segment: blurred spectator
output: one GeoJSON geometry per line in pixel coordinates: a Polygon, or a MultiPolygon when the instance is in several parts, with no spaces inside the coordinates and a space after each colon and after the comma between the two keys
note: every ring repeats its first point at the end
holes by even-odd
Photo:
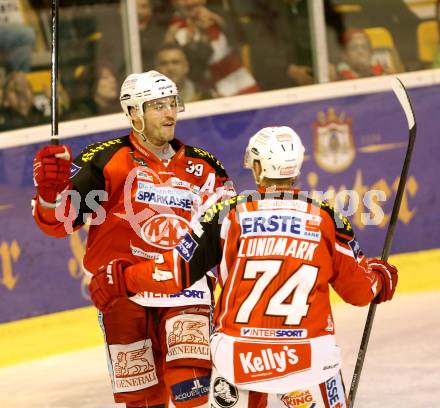
{"type": "Polygon", "coordinates": [[[119,97],[120,84],[115,72],[114,66],[108,61],[101,61],[96,64],[82,67],[76,79],[75,85],[78,90],[73,101],[71,110],[67,113],[65,118],[70,120],[89,116],[108,114],[119,112],[120,108],[119,97]]]}
{"type": "Polygon", "coordinates": [[[4,88],[6,80],[6,70],[2,67],[0,67],[0,109],[3,105],[3,102],[4,88]]]}
{"type": "Polygon", "coordinates": [[[95,74],[95,79],[93,89],[92,99],[95,111],[98,115],[114,113],[120,111],[119,95],[120,85],[116,76],[114,68],[108,63],[100,63],[95,74]]]}
{"type": "MultiPolygon", "coordinates": [[[[89,41],[93,36],[96,31],[95,24],[95,20],[86,7],[80,7],[70,3],[68,7],[62,7],[60,15],[59,44],[59,49],[62,50],[59,54],[59,69],[65,86],[67,91],[72,97],[72,103],[83,96],[78,95],[77,82],[78,72],[81,72],[81,67],[85,66],[95,60],[96,46],[96,41],[89,41]]],[[[49,14],[47,22],[49,26],[49,18],[49,14]]]]}
{"type": "Polygon", "coordinates": [[[3,105],[0,115],[4,119],[0,120],[0,131],[15,129],[43,124],[47,121],[43,113],[36,108],[34,104],[34,97],[31,85],[23,72],[13,72],[8,76],[4,90],[3,105]]]}
{"type": "Polygon", "coordinates": [[[357,27],[361,28],[378,27],[383,27],[390,33],[393,38],[397,52],[401,59],[407,71],[417,70],[422,68],[422,64],[418,58],[417,36],[416,34],[418,25],[420,21],[418,17],[412,12],[408,6],[407,1],[402,0],[333,0],[334,5],[350,5],[352,10],[357,5],[361,11],[342,13],[345,27],[357,27]]]}
{"type": "Polygon", "coordinates": [[[385,70],[382,65],[373,62],[373,56],[372,49],[368,35],[361,29],[350,29],[345,32],[342,38],[342,41],[344,49],[342,55],[343,60],[336,65],[338,79],[353,79],[381,75],[386,74],[385,70]]]}
{"type": "Polygon", "coordinates": [[[75,104],[78,100],[82,101],[88,98],[90,94],[90,88],[78,89],[78,78],[80,78],[85,67],[98,65],[102,61],[106,61],[111,56],[114,75],[119,79],[125,75],[124,47],[119,2],[99,1],[89,2],[82,0],[66,0],[61,3],[59,45],[60,49],[59,58],[60,70],[64,85],[68,93],[72,98],[72,104],[75,104]]]}
{"type": "Polygon", "coordinates": [[[191,75],[196,82],[201,83],[206,80],[210,83],[219,96],[231,96],[259,91],[259,87],[250,72],[243,66],[238,52],[234,45],[236,39],[231,26],[226,20],[225,16],[211,10],[206,7],[207,0],[172,0],[175,12],[171,19],[165,42],[170,43],[176,42],[183,47],[192,68],[191,75]]]}
{"type": "Polygon", "coordinates": [[[152,0],[137,0],[137,4],[138,22],[140,35],[142,62],[143,60],[143,70],[146,71],[154,69],[154,57],[159,47],[162,45],[167,28],[167,24],[159,14],[154,12],[152,0]]]}
{"type": "MultiPolygon", "coordinates": [[[[49,84],[43,86],[42,92],[40,92],[33,90],[34,98],[34,104],[37,109],[42,112],[45,117],[51,117],[51,88],[49,84]]],[[[65,114],[69,111],[71,104],[70,97],[60,80],[58,78],[57,86],[57,90],[58,114],[60,119],[64,119],[65,114]]]]}
{"type": "Polygon", "coordinates": [[[212,94],[204,90],[193,82],[188,76],[190,69],[189,63],[183,49],[178,45],[163,45],[157,52],[154,59],[155,65],[155,69],[168,77],[177,84],[180,96],[185,103],[211,98],[212,94]]]}
{"type": "MultiPolygon", "coordinates": [[[[278,0],[269,2],[262,0],[230,0],[231,10],[239,27],[242,40],[249,55],[249,63],[258,83],[263,90],[279,89],[294,86],[307,85],[314,82],[312,67],[312,54],[308,4],[307,0],[278,0]]],[[[326,21],[327,38],[329,45],[329,49],[338,49],[339,45],[334,45],[343,30],[341,18],[334,11],[330,0],[324,0],[324,6],[326,21]]],[[[331,60],[336,61],[336,56],[330,55],[331,60]]]]}
{"type": "Polygon", "coordinates": [[[0,22],[0,66],[5,66],[10,71],[22,71],[26,72],[30,70],[32,57],[32,52],[35,41],[35,34],[33,29],[27,26],[19,24],[0,22]]]}

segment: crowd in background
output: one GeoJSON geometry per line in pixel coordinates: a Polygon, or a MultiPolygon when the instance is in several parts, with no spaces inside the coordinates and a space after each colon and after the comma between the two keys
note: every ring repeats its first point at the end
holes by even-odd
{"type": "MultiPolygon", "coordinates": [[[[143,70],[156,69],[175,81],[185,102],[312,84],[318,82],[313,70],[308,0],[136,0],[143,70]]],[[[439,0],[431,0],[437,12],[428,22],[418,17],[403,0],[324,0],[330,81],[345,80],[436,67],[440,67],[440,49],[427,57],[421,57],[420,29],[421,23],[433,23],[438,44],[439,0]]],[[[127,74],[127,67],[120,1],[110,0],[65,0],[61,2],[59,38],[59,112],[62,121],[120,112],[118,97],[120,85],[127,74]]],[[[50,0],[0,0],[0,132],[50,122],[50,0]]]]}

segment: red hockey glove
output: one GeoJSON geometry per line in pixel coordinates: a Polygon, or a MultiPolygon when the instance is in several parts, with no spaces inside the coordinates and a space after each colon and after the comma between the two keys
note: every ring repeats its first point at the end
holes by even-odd
{"type": "Polygon", "coordinates": [[[69,146],[63,145],[51,145],[43,148],[38,151],[34,159],[33,173],[35,185],[37,189],[37,193],[41,204],[47,207],[56,207],[57,195],[69,186],[70,169],[72,161],[72,154],[69,146]]]}
{"type": "Polygon", "coordinates": [[[109,311],[119,299],[128,297],[130,295],[134,295],[127,293],[124,275],[124,269],[133,263],[125,259],[112,260],[107,266],[102,266],[92,278],[89,287],[91,298],[95,306],[100,310],[105,313],[109,311]]]}
{"type": "Polygon", "coordinates": [[[392,299],[394,294],[398,279],[398,272],[396,267],[387,263],[388,262],[378,259],[368,259],[368,263],[372,270],[377,273],[378,276],[381,281],[382,285],[380,292],[375,297],[372,302],[378,304],[392,299]]]}

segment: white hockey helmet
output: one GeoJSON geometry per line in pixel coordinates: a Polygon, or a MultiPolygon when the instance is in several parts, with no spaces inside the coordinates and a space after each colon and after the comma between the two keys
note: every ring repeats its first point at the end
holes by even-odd
{"type": "Polygon", "coordinates": [[[179,96],[176,84],[166,76],[154,70],[147,71],[149,72],[131,74],[126,78],[122,85],[120,95],[120,101],[123,111],[131,121],[129,108],[134,108],[137,116],[143,118],[144,112],[144,106],[145,102],[149,102],[157,99],[172,96],[176,97],[176,101],[178,112],[184,111],[184,105],[179,96]]]}
{"type": "Polygon", "coordinates": [[[250,138],[245,154],[244,161],[244,167],[253,170],[253,164],[256,159],[260,162],[262,171],[259,182],[264,178],[277,179],[295,178],[300,174],[300,170],[304,159],[304,152],[305,150],[300,138],[294,130],[286,126],[280,126],[278,127],[267,127],[262,129],[250,138]]]}

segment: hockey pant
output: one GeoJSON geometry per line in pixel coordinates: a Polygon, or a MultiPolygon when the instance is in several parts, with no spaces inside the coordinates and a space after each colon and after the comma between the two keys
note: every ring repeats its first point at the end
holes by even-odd
{"type": "Polygon", "coordinates": [[[176,408],[187,408],[204,407],[208,399],[211,365],[209,349],[209,305],[200,305],[166,308],[149,308],[141,306],[127,299],[122,299],[106,314],[99,313],[100,324],[104,334],[107,351],[107,358],[115,402],[124,403],[130,407],[167,408],[170,396],[176,408]]]}
{"type": "Polygon", "coordinates": [[[342,377],[340,372],[333,377],[322,383],[310,387],[281,394],[269,394],[246,390],[238,387],[230,383],[218,373],[213,366],[210,386],[209,403],[209,408],[223,408],[227,407],[242,408],[267,408],[305,407],[322,408],[345,408],[348,406],[345,395],[345,391],[342,377]]]}

